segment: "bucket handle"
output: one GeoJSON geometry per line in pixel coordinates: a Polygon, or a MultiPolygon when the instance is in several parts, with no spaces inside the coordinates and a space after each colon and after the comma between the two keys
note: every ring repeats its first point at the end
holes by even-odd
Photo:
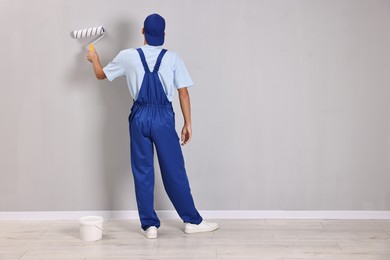
{"type": "Polygon", "coordinates": [[[99,227],[99,226],[94,225],[94,226],[103,231],[104,231],[104,229],[99,227]]]}
{"type": "Polygon", "coordinates": [[[84,224],[84,226],[92,226],[97,228],[103,231],[104,231],[104,229],[99,227],[99,226],[91,224],[84,224]]]}

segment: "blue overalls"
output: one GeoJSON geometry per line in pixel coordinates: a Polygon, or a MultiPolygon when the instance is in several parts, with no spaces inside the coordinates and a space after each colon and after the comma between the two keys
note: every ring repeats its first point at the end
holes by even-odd
{"type": "Polygon", "coordinates": [[[142,49],[138,48],[137,50],[143,65],[145,73],[141,87],[136,101],[134,101],[129,118],[130,145],[132,170],[134,178],[135,190],[139,216],[141,224],[141,228],[145,230],[150,226],[160,227],[160,221],[154,209],[154,168],[153,157],[154,151],[153,144],[155,145],[164,186],[169,198],[174,206],[181,219],[186,223],[199,224],[203,220],[196,208],[191,193],[189,183],[185,169],[185,165],[179,138],[175,129],[175,114],[173,110],[172,104],[167,98],[161,82],[158,75],[158,71],[163,57],[167,50],[163,48],[157,59],[153,72],[150,72],[142,49]]]}

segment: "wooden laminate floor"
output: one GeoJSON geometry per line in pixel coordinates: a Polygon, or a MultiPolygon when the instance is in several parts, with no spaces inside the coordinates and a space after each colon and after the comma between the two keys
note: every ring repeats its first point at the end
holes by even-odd
{"type": "Polygon", "coordinates": [[[184,225],[181,220],[161,220],[158,239],[147,240],[141,232],[138,220],[123,220],[107,219],[104,224],[104,232],[103,239],[95,242],[84,242],[79,239],[79,225],[77,221],[0,221],[0,260],[12,260],[16,259],[25,260],[63,259],[82,260],[157,259],[183,260],[208,259],[276,259],[282,260],[313,259],[323,259],[384,260],[390,260],[390,220],[236,220],[208,220],[219,222],[220,228],[213,232],[194,234],[187,234],[183,232],[184,225]]]}

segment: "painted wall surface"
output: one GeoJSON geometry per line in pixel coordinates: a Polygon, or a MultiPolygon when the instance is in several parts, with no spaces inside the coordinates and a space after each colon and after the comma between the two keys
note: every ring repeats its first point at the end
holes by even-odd
{"type": "MultiPolygon", "coordinates": [[[[69,37],[72,30],[104,25],[108,34],[96,45],[102,64],[106,65],[122,49],[139,47],[144,43],[141,31],[145,17],[155,11],[166,18],[166,48],[175,51],[182,57],[195,83],[189,90],[192,104],[193,139],[183,150],[189,179],[196,206],[201,210],[390,210],[390,33],[390,1],[368,0],[306,0],[284,1],[234,0],[193,1],[187,0],[148,1],[56,0],[1,0],[0,97],[0,211],[77,210],[137,210],[130,161],[128,119],[132,102],[124,77],[113,82],[96,80],[91,65],[86,59],[86,46],[90,39],[77,40],[69,37]]],[[[163,188],[156,156],[155,210],[174,209],[163,188]]],[[[183,122],[177,95],[174,100],[177,130],[181,130],[183,122]]]]}

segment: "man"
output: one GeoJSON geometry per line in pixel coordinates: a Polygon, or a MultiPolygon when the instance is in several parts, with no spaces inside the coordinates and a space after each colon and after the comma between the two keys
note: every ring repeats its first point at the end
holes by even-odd
{"type": "Polygon", "coordinates": [[[178,91],[184,122],[181,134],[182,145],[187,144],[191,139],[192,133],[189,94],[187,88],[194,84],[181,58],[175,53],[162,48],[165,36],[165,19],[157,14],[151,14],[145,19],[142,31],[144,35],[144,46],[137,49],[124,49],[106,66],[102,68],[98,55],[94,49],[88,51],[87,58],[92,64],[97,78],[101,80],[106,78],[111,81],[120,76],[126,77],[129,89],[134,101],[129,118],[129,125],[132,169],[134,180],[138,211],[143,232],[147,238],[157,238],[157,230],[160,226],[160,221],[154,209],[154,172],[153,155],[154,151],[153,144],[156,148],[160,169],[165,190],[179,215],[185,224],[184,233],[195,233],[212,231],[218,229],[218,224],[204,221],[195,207],[193,199],[191,194],[179,138],[175,128],[175,114],[171,103],[176,89],[178,91]]]}

